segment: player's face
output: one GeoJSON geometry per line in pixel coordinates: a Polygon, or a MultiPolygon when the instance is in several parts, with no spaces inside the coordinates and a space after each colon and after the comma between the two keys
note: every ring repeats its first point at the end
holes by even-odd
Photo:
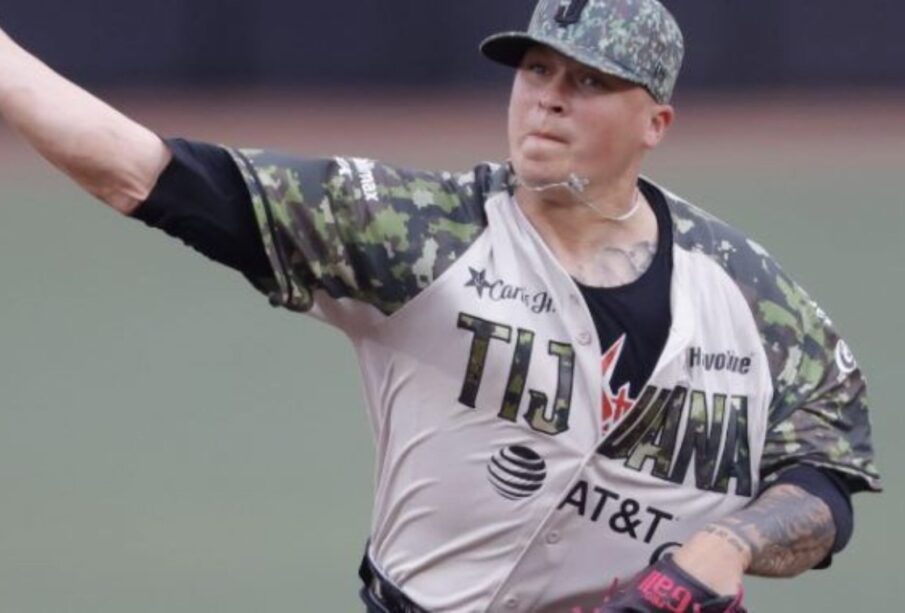
{"type": "Polygon", "coordinates": [[[672,117],[672,107],[657,104],[643,88],[622,79],[599,72],[539,44],[528,51],[516,73],[509,109],[508,130],[511,161],[517,174],[528,183],[536,185],[561,181],[574,172],[597,183],[613,181],[637,170],[644,152],[659,144],[672,117]]]}

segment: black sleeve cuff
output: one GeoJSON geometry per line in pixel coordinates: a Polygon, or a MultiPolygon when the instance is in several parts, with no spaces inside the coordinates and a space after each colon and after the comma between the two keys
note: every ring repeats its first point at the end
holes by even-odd
{"type": "Polygon", "coordinates": [[[172,153],[172,159],[162,173],[150,196],[132,213],[133,217],[176,238],[210,258],[241,272],[254,283],[272,275],[248,192],[239,170],[226,150],[214,145],[177,139],[167,139],[166,143],[172,153]]]}
{"type": "Polygon", "coordinates": [[[851,538],[854,524],[853,509],[851,502],[851,495],[843,479],[833,471],[803,464],[795,466],[784,471],[773,481],[766,486],[763,491],[781,484],[789,484],[797,486],[825,502],[831,511],[836,529],[836,534],[832,552],[819,564],[815,568],[819,569],[826,568],[831,565],[833,555],[842,551],[851,538]]]}

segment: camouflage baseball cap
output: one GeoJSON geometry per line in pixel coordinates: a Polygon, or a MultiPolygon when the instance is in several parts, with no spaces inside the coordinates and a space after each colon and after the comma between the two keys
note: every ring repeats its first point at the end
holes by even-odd
{"type": "Polygon", "coordinates": [[[683,61],[684,47],[682,33],[673,16],[656,0],[539,0],[527,32],[503,32],[485,39],[480,47],[483,54],[493,60],[509,66],[517,67],[527,49],[536,44],[546,45],[568,57],[601,71],[643,86],[657,102],[666,103],[670,100],[683,61]]]}

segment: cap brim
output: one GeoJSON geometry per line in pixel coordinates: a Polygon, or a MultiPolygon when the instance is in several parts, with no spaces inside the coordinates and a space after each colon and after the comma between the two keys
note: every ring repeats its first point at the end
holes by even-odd
{"type": "Polygon", "coordinates": [[[603,58],[593,58],[585,57],[574,49],[555,39],[548,39],[531,35],[525,32],[512,31],[496,34],[484,39],[479,48],[484,56],[498,63],[515,68],[519,67],[523,57],[527,50],[536,45],[543,45],[551,48],[565,56],[604,73],[613,75],[646,88],[642,79],[628,70],[616,63],[603,58]]]}
{"type": "Polygon", "coordinates": [[[526,51],[531,47],[538,44],[546,44],[536,39],[524,32],[503,32],[488,37],[480,44],[480,51],[486,57],[498,63],[512,67],[518,67],[526,51]]]}

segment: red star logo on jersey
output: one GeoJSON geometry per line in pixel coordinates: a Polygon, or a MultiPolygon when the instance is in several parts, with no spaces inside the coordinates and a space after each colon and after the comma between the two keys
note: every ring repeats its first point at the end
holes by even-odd
{"type": "Polygon", "coordinates": [[[627,382],[622,385],[614,393],[612,385],[613,376],[625,344],[626,337],[624,333],[610,348],[605,351],[601,359],[602,375],[602,428],[604,433],[634,406],[635,400],[630,393],[630,384],[627,382]]]}

